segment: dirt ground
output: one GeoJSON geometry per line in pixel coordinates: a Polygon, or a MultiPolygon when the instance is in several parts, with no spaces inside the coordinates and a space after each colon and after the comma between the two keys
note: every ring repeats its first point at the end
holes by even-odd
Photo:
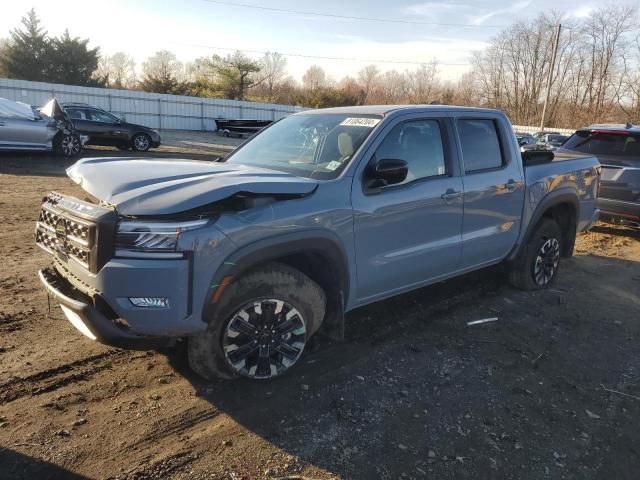
{"type": "MultiPolygon", "coordinates": [[[[578,239],[575,257],[563,263],[558,283],[550,290],[528,294],[507,286],[498,267],[409,293],[349,313],[345,342],[314,339],[295,370],[275,381],[253,383],[244,381],[205,383],[189,372],[182,347],[162,352],[122,351],[91,342],[72,328],[56,305],[49,305],[35,274],[46,263],[48,257],[33,244],[34,223],[42,196],[49,190],[75,191],[62,174],[64,163],[51,157],[0,156],[0,455],[1,479],[223,479],[441,479],[637,479],[640,466],[640,235],[626,229],[600,225],[578,239]],[[497,316],[496,322],[467,327],[468,321],[497,316]]],[[[177,155],[171,148],[162,155],[177,155]]]]}

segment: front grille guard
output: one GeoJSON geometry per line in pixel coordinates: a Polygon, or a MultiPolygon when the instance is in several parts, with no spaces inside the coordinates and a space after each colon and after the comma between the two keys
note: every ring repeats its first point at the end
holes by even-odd
{"type": "Polygon", "coordinates": [[[79,200],[72,197],[66,197],[53,192],[44,199],[36,227],[36,243],[47,252],[58,257],[67,257],[94,273],[98,271],[113,255],[117,216],[114,210],[79,200]]]}

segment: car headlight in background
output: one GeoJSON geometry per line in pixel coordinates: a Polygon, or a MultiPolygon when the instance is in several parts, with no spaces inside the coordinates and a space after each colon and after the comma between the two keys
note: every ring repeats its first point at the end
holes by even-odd
{"type": "Polygon", "coordinates": [[[124,220],[119,222],[116,235],[116,256],[123,257],[181,258],[183,255],[177,249],[179,237],[182,233],[200,228],[209,223],[208,219],[180,222],[148,221],[124,220]]]}

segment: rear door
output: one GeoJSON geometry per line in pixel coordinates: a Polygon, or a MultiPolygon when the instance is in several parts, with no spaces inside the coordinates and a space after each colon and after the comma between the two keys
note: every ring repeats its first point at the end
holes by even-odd
{"type": "Polygon", "coordinates": [[[103,145],[123,145],[128,143],[128,130],[122,126],[118,118],[101,110],[93,109],[86,109],[94,132],[94,139],[96,144],[103,145]]]}
{"type": "Polygon", "coordinates": [[[462,201],[462,186],[455,147],[452,148],[453,131],[447,115],[408,117],[391,122],[369,149],[354,177],[352,194],[357,270],[357,296],[359,302],[365,302],[419,286],[429,281],[453,272],[459,267],[461,253],[462,201]],[[400,184],[383,187],[377,192],[367,190],[365,179],[367,165],[381,159],[400,159],[407,162],[410,171],[407,179],[400,184]]]}
{"type": "Polygon", "coordinates": [[[492,263],[505,257],[517,241],[524,204],[524,179],[521,161],[515,154],[511,141],[513,134],[506,126],[506,122],[479,112],[464,115],[455,119],[459,149],[462,161],[464,190],[464,216],[462,232],[462,266],[466,269],[473,268],[492,263]]]}

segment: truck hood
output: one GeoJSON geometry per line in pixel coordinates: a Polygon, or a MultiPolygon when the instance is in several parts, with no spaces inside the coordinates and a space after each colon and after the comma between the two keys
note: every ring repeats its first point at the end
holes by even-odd
{"type": "Polygon", "coordinates": [[[120,214],[131,216],[163,215],[180,213],[230,197],[240,192],[257,195],[308,195],[316,189],[318,182],[282,172],[252,166],[188,160],[156,160],[126,157],[128,158],[90,158],[81,160],[67,169],[67,175],[91,195],[104,202],[114,205],[120,214]]]}

